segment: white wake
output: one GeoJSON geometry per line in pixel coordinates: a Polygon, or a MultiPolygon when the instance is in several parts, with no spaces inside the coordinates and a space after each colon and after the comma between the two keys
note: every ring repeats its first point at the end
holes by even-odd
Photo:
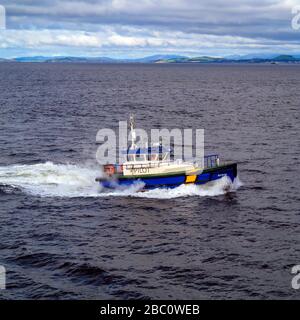
{"type": "Polygon", "coordinates": [[[142,186],[138,185],[123,190],[107,191],[101,189],[99,183],[95,182],[95,178],[101,174],[100,169],[89,167],[70,164],[55,164],[51,162],[29,165],[20,165],[4,166],[0,167],[0,185],[16,187],[29,194],[45,197],[103,197],[120,196],[165,199],[192,196],[215,196],[223,194],[229,191],[234,191],[242,185],[238,178],[232,183],[230,179],[225,177],[211,184],[203,186],[189,185],[182,185],[173,189],[155,189],[147,191],[139,192],[142,186]]]}

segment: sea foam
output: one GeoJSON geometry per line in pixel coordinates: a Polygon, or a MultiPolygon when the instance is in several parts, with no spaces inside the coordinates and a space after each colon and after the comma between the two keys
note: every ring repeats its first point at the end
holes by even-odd
{"type": "Polygon", "coordinates": [[[237,190],[242,184],[238,177],[233,184],[228,177],[223,177],[222,179],[206,185],[183,185],[170,189],[156,189],[140,192],[144,184],[137,184],[131,187],[124,189],[110,191],[102,189],[99,184],[95,181],[95,177],[101,175],[101,171],[97,168],[71,164],[55,164],[51,162],[29,165],[20,165],[4,166],[0,167],[0,184],[20,189],[25,193],[43,197],[111,197],[115,196],[163,199],[167,199],[192,196],[216,196],[237,190]]]}

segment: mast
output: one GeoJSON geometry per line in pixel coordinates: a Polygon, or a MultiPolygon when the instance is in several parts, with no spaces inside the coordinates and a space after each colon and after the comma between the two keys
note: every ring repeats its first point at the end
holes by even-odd
{"type": "Polygon", "coordinates": [[[135,144],[136,138],[135,125],[135,121],[134,116],[132,113],[130,116],[130,124],[131,140],[131,147],[129,148],[133,149],[137,146],[135,144]]]}

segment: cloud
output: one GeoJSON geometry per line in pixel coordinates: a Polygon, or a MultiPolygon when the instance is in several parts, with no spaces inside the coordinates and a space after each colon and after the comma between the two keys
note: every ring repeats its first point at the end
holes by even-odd
{"type": "Polygon", "coordinates": [[[251,51],[271,51],[284,52],[282,51],[296,52],[299,48],[299,44],[287,43],[275,40],[257,39],[233,36],[223,36],[192,33],[187,34],[179,31],[171,33],[164,31],[150,31],[146,28],[142,29],[129,28],[131,36],[119,34],[113,27],[109,26],[97,32],[89,32],[69,30],[7,30],[0,33],[0,47],[3,49],[20,49],[37,52],[42,48],[47,49],[51,52],[63,52],[74,55],[79,54],[83,51],[85,55],[101,55],[106,54],[114,56],[122,54],[126,56],[131,52],[136,52],[138,55],[142,53],[164,52],[185,53],[191,55],[207,54],[221,56],[228,54],[237,53],[246,48],[246,52],[251,51]]]}
{"type": "Polygon", "coordinates": [[[138,55],[142,52],[156,52],[199,53],[220,55],[257,50],[266,51],[300,51],[300,34],[291,28],[292,7],[299,4],[299,0],[227,0],[225,5],[223,0],[141,0],[137,1],[127,0],[88,0],[84,1],[56,0],[49,1],[23,0],[13,3],[9,0],[1,0],[7,10],[7,23],[9,30],[0,34],[0,47],[8,49],[24,48],[24,50],[50,48],[54,54],[58,50],[68,52],[74,47],[74,54],[83,51],[93,54],[98,53],[126,54],[134,52],[138,55]]]}

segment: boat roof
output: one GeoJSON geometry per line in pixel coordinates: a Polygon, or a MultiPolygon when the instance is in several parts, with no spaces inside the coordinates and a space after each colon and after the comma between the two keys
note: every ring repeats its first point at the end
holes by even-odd
{"type": "Polygon", "coordinates": [[[133,149],[129,148],[130,149],[124,150],[123,149],[122,154],[139,154],[137,155],[146,154],[159,154],[169,152],[172,150],[167,148],[166,148],[162,146],[155,147],[151,146],[153,147],[143,148],[137,148],[133,149]]]}

